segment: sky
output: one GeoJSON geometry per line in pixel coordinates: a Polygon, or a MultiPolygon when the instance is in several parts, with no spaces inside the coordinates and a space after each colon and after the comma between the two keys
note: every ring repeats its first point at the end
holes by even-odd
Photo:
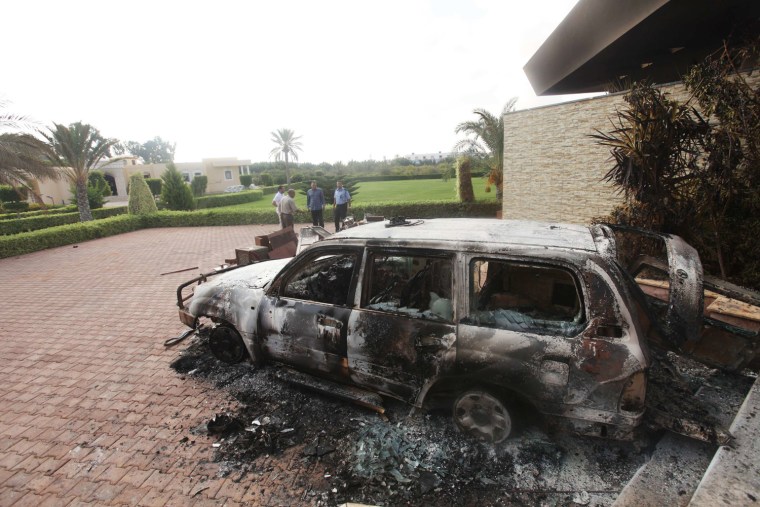
{"type": "Polygon", "coordinates": [[[479,107],[497,114],[511,97],[518,97],[517,110],[582,97],[578,96],[536,97],[522,68],[577,0],[533,0],[526,2],[495,0],[385,0],[381,2],[320,0],[236,1],[141,1],[25,0],[4,3],[0,31],[0,47],[4,48],[0,72],[0,101],[6,102],[5,112],[27,115],[43,126],[81,121],[93,125],[106,137],[143,142],[158,136],[176,144],[175,162],[191,162],[214,157],[235,157],[255,162],[270,160],[272,131],[289,127],[302,137],[299,161],[311,163],[389,159],[410,154],[448,152],[461,137],[454,131],[459,122],[477,119],[471,111],[479,107]]]}

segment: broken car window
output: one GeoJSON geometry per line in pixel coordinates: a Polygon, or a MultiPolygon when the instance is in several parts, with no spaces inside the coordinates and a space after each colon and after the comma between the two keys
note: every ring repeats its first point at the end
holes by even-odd
{"type": "Polygon", "coordinates": [[[583,328],[583,307],[573,275],[564,269],[549,267],[527,265],[498,260],[476,259],[471,262],[470,277],[470,312],[464,322],[475,325],[509,330],[530,332],[539,334],[556,333],[566,336],[576,336],[583,328]]]}
{"type": "Polygon", "coordinates": [[[305,264],[293,275],[289,279],[283,290],[283,296],[288,297],[337,305],[346,305],[355,263],[355,255],[327,255],[319,257],[305,264]]]}
{"type": "Polygon", "coordinates": [[[363,307],[372,309],[405,314],[412,317],[425,319],[449,321],[453,320],[452,289],[452,259],[409,255],[384,255],[376,253],[370,256],[368,287],[363,307]]]}

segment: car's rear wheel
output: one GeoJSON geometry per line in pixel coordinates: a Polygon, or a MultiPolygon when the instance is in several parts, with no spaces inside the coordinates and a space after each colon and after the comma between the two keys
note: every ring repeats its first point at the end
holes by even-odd
{"type": "Polygon", "coordinates": [[[453,407],[453,416],[455,423],[460,430],[484,441],[495,443],[504,441],[512,433],[513,421],[507,406],[499,398],[483,390],[470,390],[461,394],[455,401],[453,407]]]}
{"type": "Polygon", "coordinates": [[[214,328],[211,332],[209,338],[209,346],[214,356],[221,361],[230,364],[236,364],[244,360],[247,355],[247,350],[240,334],[233,328],[229,326],[222,325],[214,328]]]}

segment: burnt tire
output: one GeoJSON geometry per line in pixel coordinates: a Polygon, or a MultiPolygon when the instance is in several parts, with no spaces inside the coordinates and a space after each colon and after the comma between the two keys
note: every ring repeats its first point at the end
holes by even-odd
{"type": "Polygon", "coordinates": [[[227,326],[217,326],[211,332],[209,336],[209,346],[212,353],[216,358],[225,363],[230,364],[237,364],[244,360],[248,354],[247,350],[241,336],[234,328],[227,326]]]}
{"type": "Polygon", "coordinates": [[[456,425],[460,430],[474,437],[487,442],[496,443],[502,442],[512,433],[513,423],[513,418],[509,411],[508,406],[502,400],[486,391],[480,390],[469,390],[458,396],[453,405],[453,418],[456,425]]]}

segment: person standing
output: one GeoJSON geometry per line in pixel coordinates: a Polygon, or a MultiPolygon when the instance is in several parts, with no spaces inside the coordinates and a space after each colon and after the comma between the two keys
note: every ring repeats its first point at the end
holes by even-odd
{"type": "Polygon", "coordinates": [[[343,181],[337,181],[336,185],[336,189],[334,193],[334,203],[333,201],[335,231],[337,234],[340,230],[343,219],[347,217],[347,211],[350,205],[351,199],[350,193],[343,186],[343,181]]]}
{"type": "Polygon", "coordinates": [[[276,193],[272,200],[272,204],[276,209],[276,211],[278,218],[279,223],[282,227],[282,220],[280,210],[280,203],[284,195],[285,190],[283,185],[279,185],[276,193]]]}
{"type": "Polygon", "coordinates": [[[311,213],[313,226],[319,226],[324,227],[323,210],[325,206],[325,198],[323,190],[317,186],[317,181],[311,181],[311,187],[307,192],[307,209],[309,209],[311,213]]]}
{"type": "Polygon", "coordinates": [[[282,229],[294,226],[294,214],[298,209],[294,200],[295,194],[295,190],[291,188],[292,189],[288,189],[287,195],[284,195],[280,201],[279,205],[282,229]]]}

